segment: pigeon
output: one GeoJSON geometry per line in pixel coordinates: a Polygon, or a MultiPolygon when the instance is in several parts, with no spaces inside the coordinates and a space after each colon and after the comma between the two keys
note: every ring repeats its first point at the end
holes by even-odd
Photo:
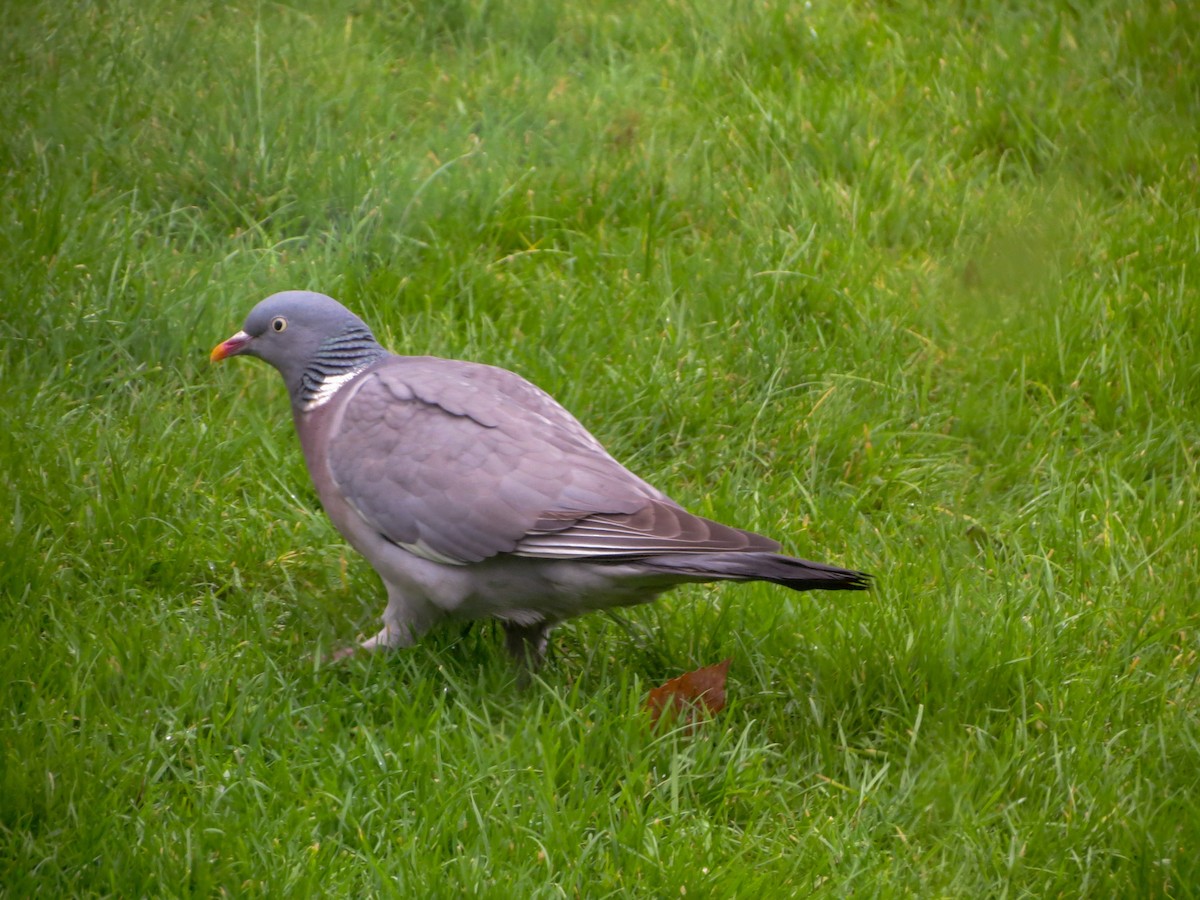
{"type": "Polygon", "coordinates": [[[426,356],[399,356],[383,348],[363,320],[329,296],[309,291],[286,291],[269,296],[252,308],[241,330],[212,349],[213,362],[238,355],[257,357],[275,367],[284,378],[304,459],[323,508],[345,540],[374,567],[386,587],[387,601],[379,632],[335,655],[410,646],[439,621],[495,618],[502,624],[508,653],[531,670],[542,662],[552,626],[587,612],[648,602],[681,583],[767,581],[796,590],[865,590],[871,582],[868,574],[783,555],[773,539],[694,515],[620,464],[583,425],[550,395],[514,372],[485,364],[426,356]]]}

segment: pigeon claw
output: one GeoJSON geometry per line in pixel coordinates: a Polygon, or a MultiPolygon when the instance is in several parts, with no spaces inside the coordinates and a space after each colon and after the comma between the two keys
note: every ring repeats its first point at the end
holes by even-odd
{"type": "Polygon", "coordinates": [[[331,664],[339,662],[355,654],[360,649],[358,645],[351,645],[341,648],[335,651],[328,656],[326,660],[326,664],[331,664]]]}

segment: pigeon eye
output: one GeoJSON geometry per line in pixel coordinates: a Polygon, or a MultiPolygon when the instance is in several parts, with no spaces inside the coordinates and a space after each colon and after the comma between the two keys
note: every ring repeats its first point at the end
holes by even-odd
{"type": "Polygon", "coordinates": [[[272,330],[278,333],[284,331],[287,326],[287,320],[282,317],[277,317],[272,320],[271,325],[272,330]]]}

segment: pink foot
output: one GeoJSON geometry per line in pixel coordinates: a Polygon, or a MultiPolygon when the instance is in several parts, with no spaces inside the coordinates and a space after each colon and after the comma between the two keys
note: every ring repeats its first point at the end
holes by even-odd
{"type": "Polygon", "coordinates": [[[326,664],[330,664],[339,662],[355,654],[361,648],[357,645],[350,645],[336,650],[327,657],[326,664]]]}

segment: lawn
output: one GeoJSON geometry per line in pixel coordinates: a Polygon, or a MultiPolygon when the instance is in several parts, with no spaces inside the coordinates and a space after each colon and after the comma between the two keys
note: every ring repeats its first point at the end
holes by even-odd
{"type": "Polygon", "coordinates": [[[639,896],[1196,897],[1200,888],[1200,5],[1182,2],[1014,3],[554,2],[58,2],[31,0],[0,8],[0,546],[0,896],[639,896]],[[622,461],[696,512],[776,536],[793,553],[874,573],[869,594],[797,594],[769,585],[687,587],[650,606],[577,620],[554,632],[551,659],[528,690],[518,690],[497,626],[444,627],[403,653],[321,666],[319,656],[377,628],[383,588],[325,519],[302,463],[280,378],[260,362],[207,360],[261,296],[290,287],[323,290],[358,311],[396,352],[461,357],[513,368],[559,397],[622,461]],[[643,701],[666,678],[731,657],[728,707],[697,729],[649,727],[643,701]]]}

